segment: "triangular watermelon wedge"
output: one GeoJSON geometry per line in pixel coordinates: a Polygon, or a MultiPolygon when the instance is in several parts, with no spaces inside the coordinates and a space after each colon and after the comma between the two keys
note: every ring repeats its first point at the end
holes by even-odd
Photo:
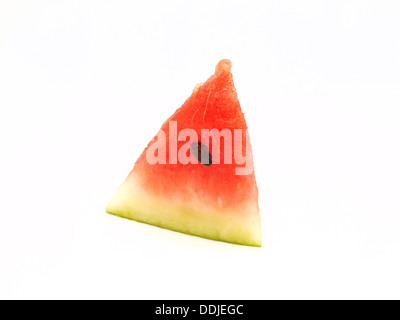
{"type": "Polygon", "coordinates": [[[246,122],[238,100],[231,72],[231,61],[223,60],[218,63],[215,73],[204,83],[196,86],[192,94],[186,101],[164,124],[156,136],[149,144],[136,162],[134,168],[108,205],[106,211],[115,215],[164,228],[206,238],[244,245],[261,246],[261,223],[258,202],[258,191],[254,174],[251,147],[249,142],[246,122]]]}

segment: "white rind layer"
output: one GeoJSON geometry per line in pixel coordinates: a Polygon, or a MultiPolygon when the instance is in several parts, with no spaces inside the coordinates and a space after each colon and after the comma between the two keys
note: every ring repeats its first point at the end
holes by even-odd
{"type": "Polygon", "coordinates": [[[261,222],[257,207],[250,210],[254,212],[228,212],[215,208],[204,205],[194,207],[189,204],[179,203],[175,203],[169,199],[163,199],[148,193],[142,188],[136,179],[130,179],[120,186],[115,195],[107,206],[106,210],[108,213],[171,230],[215,240],[244,245],[253,246],[261,246],[262,241],[261,232],[261,222]]]}

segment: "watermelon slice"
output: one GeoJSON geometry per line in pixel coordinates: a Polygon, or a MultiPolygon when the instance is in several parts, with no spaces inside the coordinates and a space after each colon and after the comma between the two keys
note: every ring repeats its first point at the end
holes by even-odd
{"type": "Polygon", "coordinates": [[[261,246],[261,223],[258,202],[258,191],[254,174],[251,147],[249,142],[246,122],[239,103],[231,72],[231,61],[222,59],[216,67],[215,73],[204,83],[196,86],[192,94],[180,108],[167,120],[136,162],[134,168],[126,180],[119,188],[106,208],[107,212],[115,215],[164,228],[206,238],[250,246],[261,246]]]}

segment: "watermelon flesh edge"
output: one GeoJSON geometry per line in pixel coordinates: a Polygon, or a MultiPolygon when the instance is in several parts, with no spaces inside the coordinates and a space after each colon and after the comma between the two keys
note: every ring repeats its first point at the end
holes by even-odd
{"type": "Polygon", "coordinates": [[[244,218],[234,214],[227,214],[215,208],[208,207],[205,205],[201,208],[183,204],[178,202],[174,203],[168,200],[160,198],[156,199],[141,188],[140,183],[131,182],[122,184],[113,198],[108,205],[106,211],[111,214],[167,229],[195,236],[237,244],[252,246],[261,246],[261,228],[260,217],[256,215],[244,218]]]}
{"type": "MultiPolygon", "coordinates": [[[[206,167],[200,163],[192,164],[149,164],[146,158],[146,152],[155,140],[153,139],[136,162],[134,168],[126,180],[119,188],[106,209],[108,213],[167,229],[210,239],[251,246],[262,246],[261,223],[258,204],[258,191],[254,173],[247,175],[235,175],[236,164],[215,164],[206,167]]],[[[169,141],[168,125],[170,121],[176,121],[179,130],[190,128],[196,131],[200,137],[200,129],[242,129],[244,133],[248,129],[236,93],[231,72],[231,64],[229,60],[223,60],[217,64],[215,73],[203,84],[196,86],[192,94],[187,100],[163,125],[161,129],[166,133],[166,140],[169,141]]],[[[247,151],[244,139],[242,149],[252,155],[251,148],[247,151]]],[[[164,151],[169,159],[169,149],[167,145],[164,151]]],[[[253,160],[251,155],[248,160],[253,167],[253,160]]],[[[178,142],[178,149],[186,142],[178,142]]],[[[221,160],[225,156],[221,148],[221,160]]]]}

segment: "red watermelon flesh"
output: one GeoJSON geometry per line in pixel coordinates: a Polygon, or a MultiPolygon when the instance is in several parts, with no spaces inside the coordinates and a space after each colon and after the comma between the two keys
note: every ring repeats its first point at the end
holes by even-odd
{"type": "Polygon", "coordinates": [[[258,203],[258,191],[253,170],[253,162],[250,144],[246,142],[247,125],[239,103],[231,72],[231,61],[223,60],[218,63],[214,74],[204,83],[196,86],[192,94],[186,101],[163,125],[158,134],[148,145],[136,162],[134,168],[124,183],[118,190],[106,209],[109,213],[172,230],[216,240],[246,245],[261,246],[261,224],[258,203]],[[208,153],[211,163],[205,163],[190,147],[196,139],[203,153],[208,153]],[[176,133],[180,133],[185,129],[190,129],[196,133],[197,138],[178,141],[176,133]],[[225,140],[218,135],[223,130],[231,132],[232,143],[227,142],[228,148],[224,148],[225,140]],[[159,157],[159,163],[148,163],[148,153],[159,157]],[[245,164],[237,164],[236,155],[247,155],[245,164]],[[201,135],[205,128],[211,130],[210,141],[201,135]],[[250,168],[246,174],[238,174],[238,168],[246,166],[250,168]],[[180,161],[180,151],[190,162],[180,161]],[[213,144],[213,138],[220,141],[220,146],[213,144]],[[158,150],[150,153],[149,148],[158,150]],[[219,152],[220,161],[216,160],[219,152]],[[235,138],[240,136],[241,140],[235,138]]]}

